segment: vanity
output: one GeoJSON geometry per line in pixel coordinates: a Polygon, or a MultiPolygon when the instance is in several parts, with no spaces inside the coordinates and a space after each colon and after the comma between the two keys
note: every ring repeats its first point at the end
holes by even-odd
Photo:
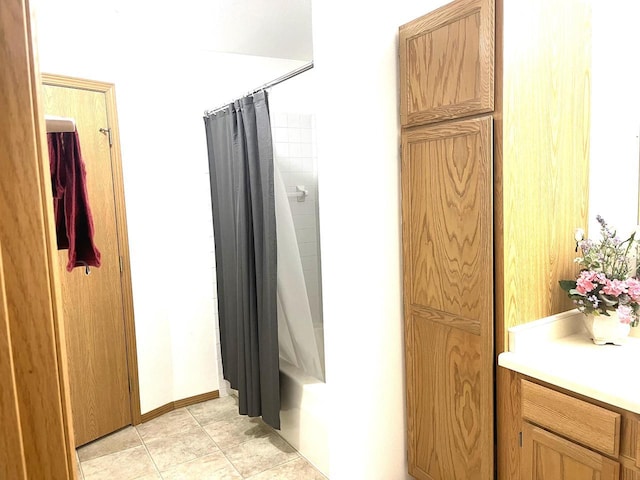
{"type": "Polygon", "coordinates": [[[503,395],[500,407],[505,409],[505,420],[499,428],[507,461],[503,457],[503,468],[499,478],[519,479],[560,480],[598,479],[607,480],[640,480],[640,387],[635,370],[640,363],[640,338],[630,337],[624,346],[594,345],[586,333],[582,324],[582,315],[576,309],[510,328],[508,334],[508,350],[498,356],[498,371],[506,378],[510,395],[503,395]]]}

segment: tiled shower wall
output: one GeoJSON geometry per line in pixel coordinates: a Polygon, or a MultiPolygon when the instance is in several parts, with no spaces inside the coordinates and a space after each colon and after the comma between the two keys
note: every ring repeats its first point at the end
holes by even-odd
{"type": "Polygon", "coordinates": [[[322,326],[320,266],[320,254],[318,237],[318,189],[315,144],[315,120],[313,115],[308,113],[289,113],[275,111],[273,103],[271,107],[272,112],[271,119],[275,160],[278,164],[287,192],[295,194],[297,185],[304,185],[309,195],[300,203],[296,197],[289,197],[289,204],[291,208],[313,321],[315,326],[322,326]]]}

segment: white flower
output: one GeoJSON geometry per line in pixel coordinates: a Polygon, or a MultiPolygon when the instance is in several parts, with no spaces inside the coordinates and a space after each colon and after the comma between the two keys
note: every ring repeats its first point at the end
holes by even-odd
{"type": "Polygon", "coordinates": [[[583,240],[585,232],[584,231],[582,228],[576,228],[574,232],[574,237],[576,242],[579,242],[583,240]]]}

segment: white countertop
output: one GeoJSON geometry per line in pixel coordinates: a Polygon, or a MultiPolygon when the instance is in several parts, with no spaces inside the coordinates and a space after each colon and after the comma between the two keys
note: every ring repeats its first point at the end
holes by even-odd
{"type": "Polygon", "coordinates": [[[587,335],[582,324],[582,314],[574,310],[509,329],[509,351],[499,355],[498,360],[499,365],[545,382],[636,413],[640,413],[640,384],[638,380],[640,365],[640,338],[629,337],[623,346],[608,345],[596,346],[587,335]]]}

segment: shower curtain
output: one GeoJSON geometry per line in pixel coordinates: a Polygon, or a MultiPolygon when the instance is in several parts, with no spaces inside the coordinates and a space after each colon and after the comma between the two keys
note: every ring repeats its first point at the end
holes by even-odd
{"type": "Polygon", "coordinates": [[[277,314],[277,247],[275,213],[273,153],[267,93],[263,91],[236,101],[221,110],[204,117],[209,158],[217,279],[218,304],[223,368],[223,375],[238,392],[240,413],[252,416],[262,416],[264,421],[275,428],[280,428],[279,360],[277,314]]]}
{"type": "Polygon", "coordinates": [[[278,326],[281,357],[319,380],[324,380],[324,372],[316,339],[298,244],[293,219],[285,186],[278,167],[278,163],[274,162],[276,224],[278,248],[277,257],[278,268],[277,275],[277,294],[278,326]]]}

